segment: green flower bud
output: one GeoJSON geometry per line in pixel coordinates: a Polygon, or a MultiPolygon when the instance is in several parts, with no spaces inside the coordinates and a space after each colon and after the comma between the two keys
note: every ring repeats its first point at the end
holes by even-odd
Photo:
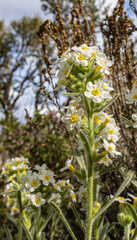
{"type": "Polygon", "coordinates": [[[124,213],[120,213],[119,215],[118,213],[118,219],[121,224],[125,227],[130,224],[130,223],[132,219],[133,218],[129,215],[125,215],[124,213]]]}

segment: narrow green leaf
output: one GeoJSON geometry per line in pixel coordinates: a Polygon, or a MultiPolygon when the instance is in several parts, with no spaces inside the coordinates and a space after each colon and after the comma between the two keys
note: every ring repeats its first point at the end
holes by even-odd
{"type": "Polygon", "coordinates": [[[83,220],[82,221],[75,207],[73,206],[75,205],[72,205],[72,209],[75,216],[77,220],[77,221],[79,224],[83,232],[85,233],[85,228],[83,220]]]}
{"type": "Polygon", "coordinates": [[[96,215],[95,214],[94,219],[95,219],[101,214],[109,208],[109,207],[115,200],[120,194],[129,183],[131,180],[134,174],[132,171],[129,171],[128,175],[124,180],[122,184],[120,186],[116,192],[114,196],[105,206],[100,209],[100,211],[98,211],[96,215]]]}
{"type": "Polygon", "coordinates": [[[87,154],[88,158],[90,162],[91,165],[92,161],[92,154],[90,144],[88,139],[84,132],[80,130],[79,133],[80,137],[82,141],[87,154]]]}
{"type": "Polygon", "coordinates": [[[69,224],[63,214],[61,210],[56,203],[55,203],[51,201],[49,201],[49,205],[50,203],[51,205],[58,214],[62,220],[64,224],[66,227],[66,228],[70,234],[73,239],[76,240],[77,240],[77,239],[74,234],[72,230],[69,225],[69,224]]]}
{"type": "Polygon", "coordinates": [[[116,167],[109,168],[104,170],[99,173],[101,175],[112,172],[121,168],[120,166],[116,166],[116,167]]]}
{"type": "Polygon", "coordinates": [[[79,149],[75,148],[74,149],[74,153],[77,161],[80,167],[80,169],[85,171],[86,174],[87,171],[86,167],[83,156],[79,149]]]}
{"type": "Polygon", "coordinates": [[[7,237],[8,239],[9,240],[13,240],[11,233],[8,227],[9,226],[4,225],[4,229],[7,237]]]}
{"type": "Polygon", "coordinates": [[[80,95],[82,93],[79,92],[77,93],[65,93],[61,94],[67,96],[65,95],[70,96],[80,95]]]}
{"type": "Polygon", "coordinates": [[[40,224],[38,232],[42,232],[44,229],[44,227],[45,229],[47,224],[51,218],[53,214],[53,213],[52,209],[51,211],[49,211],[48,215],[46,217],[42,222],[41,220],[41,224],[40,224]]]}
{"type": "Polygon", "coordinates": [[[135,210],[131,204],[126,202],[125,205],[129,208],[127,209],[131,212],[130,213],[132,216],[134,220],[136,227],[137,225],[137,214],[135,210]]]}
{"type": "Polygon", "coordinates": [[[118,98],[119,94],[119,93],[115,95],[112,99],[102,106],[99,107],[94,109],[95,110],[91,113],[94,113],[99,112],[104,110],[108,107],[118,98]]]}
{"type": "Polygon", "coordinates": [[[121,115],[121,117],[128,125],[133,126],[133,122],[132,122],[125,117],[121,115]]]}
{"type": "Polygon", "coordinates": [[[25,225],[23,221],[21,221],[23,226],[23,228],[25,232],[28,239],[29,240],[34,240],[31,235],[29,231],[25,225]]]}
{"type": "Polygon", "coordinates": [[[109,223],[106,223],[101,230],[99,236],[99,240],[104,240],[106,236],[108,227],[109,227],[109,223]]]}

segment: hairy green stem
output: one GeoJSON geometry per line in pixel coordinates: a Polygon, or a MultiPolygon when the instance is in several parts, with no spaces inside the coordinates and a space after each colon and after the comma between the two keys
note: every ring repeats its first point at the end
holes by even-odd
{"type": "MultiPolygon", "coordinates": [[[[90,109],[89,110],[89,105],[87,101],[85,100],[86,107],[88,119],[89,140],[91,153],[91,157],[92,158],[88,159],[88,179],[87,196],[87,211],[86,228],[86,240],[91,240],[92,233],[93,217],[93,177],[94,165],[93,161],[94,155],[94,133],[93,122],[92,113],[90,109]]],[[[86,153],[87,155],[88,157],[88,153],[86,153]]]]}
{"type": "Polygon", "coordinates": [[[17,196],[19,211],[19,219],[18,234],[18,240],[22,240],[22,205],[21,196],[21,192],[19,191],[17,192],[17,196]]]}
{"type": "Polygon", "coordinates": [[[129,240],[130,230],[130,224],[128,224],[125,228],[125,232],[126,240],[129,240]]]}

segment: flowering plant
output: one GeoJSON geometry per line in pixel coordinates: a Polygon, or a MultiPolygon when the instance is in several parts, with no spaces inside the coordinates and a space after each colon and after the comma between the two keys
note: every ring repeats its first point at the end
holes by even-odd
{"type": "MultiPolygon", "coordinates": [[[[85,236],[85,240],[91,240],[93,235],[96,240],[106,239],[108,233],[115,224],[104,223],[104,216],[105,212],[114,201],[120,201],[120,213],[118,216],[119,221],[125,228],[124,239],[129,240],[131,227],[133,222],[137,225],[136,202],[136,197],[130,194],[128,195],[135,200],[133,206],[129,203],[123,197],[119,196],[123,190],[129,183],[133,176],[133,172],[130,172],[114,195],[105,199],[100,201],[99,190],[100,175],[117,170],[120,167],[111,167],[112,163],[115,157],[121,155],[117,148],[117,143],[120,137],[120,130],[115,121],[112,115],[108,115],[107,109],[117,98],[119,94],[115,94],[110,82],[104,80],[104,76],[110,74],[111,61],[107,59],[106,55],[100,51],[98,47],[94,46],[90,47],[84,44],[79,47],[75,46],[65,52],[59,60],[59,69],[58,76],[59,78],[56,90],[63,88],[64,85],[68,91],[65,95],[71,96],[72,99],[66,108],[66,112],[63,114],[62,119],[68,131],[74,131],[76,147],[73,150],[73,155],[71,159],[67,159],[64,167],[59,170],[62,172],[71,170],[80,183],[80,187],[78,191],[74,193],[74,187],[70,184],[69,180],[56,180],[55,174],[44,165],[40,166],[37,164],[33,170],[28,170],[26,175],[21,174],[20,184],[18,188],[18,192],[27,191],[26,196],[28,200],[28,204],[36,213],[36,231],[37,239],[42,239],[42,232],[48,220],[39,220],[40,214],[40,207],[47,202],[51,205],[55,212],[53,219],[57,216],[61,218],[71,236],[74,240],[78,239],[72,230],[67,220],[63,214],[61,208],[63,204],[71,206],[75,216],[85,236]],[[78,201],[81,205],[81,210],[86,212],[86,222],[81,219],[79,213],[73,204],[78,201]]],[[[136,82],[131,93],[126,96],[130,103],[136,100],[136,82]]],[[[32,230],[24,223],[22,223],[28,237],[30,240],[34,236],[32,230]]],[[[20,168],[8,166],[9,160],[3,168],[3,173],[9,169],[19,172],[20,168]]],[[[137,232],[137,227],[131,234],[131,240],[135,239],[137,232]]],[[[20,197],[17,205],[23,206],[20,197]]],[[[20,212],[20,219],[22,220],[22,209],[20,212]]],[[[136,122],[136,115],[132,117],[136,122]]],[[[132,126],[136,128],[136,123],[132,126]]],[[[53,240],[53,233],[51,233],[52,238],[53,240]]]]}

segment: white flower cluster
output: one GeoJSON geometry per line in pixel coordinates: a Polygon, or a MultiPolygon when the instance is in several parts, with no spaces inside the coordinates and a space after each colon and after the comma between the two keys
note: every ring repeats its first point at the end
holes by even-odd
{"type": "MultiPolygon", "coordinates": [[[[20,186],[20,182],[22,177],[26,175],[26,172],[29,168],[28,162],[29,164],[29,162],[27,158],[21,157],[15,157],[17,158],[7,159],[5,163],[2,167],[2,175],[6,177],[7,179],[6,183],[7,183],[3,193],[3,198],[4,196],[6,206],[10,208],[10,214],[13,215],[17,213],[18,213],[17,196],[17,191],[19,190],[20,186]]],[[[25,195],[26,197],[27,192],[24,190],[22,193],[22,200],[23,204],[27,201],[25,195]]]]}
{"type": "Polygon", "coordinates": [[[15,157],[17,158],[7,159],[5,163],[2,167],[2,175],[8,176],[15,175],[17,173],[25,172],[28,168],[29,169],[28,163],[29,163],[28,159],[23,157],[15,157]]]}
{"type": "Polygon", "coordinates": [[[48,169],[45,163],[42,166],[36,165],[33,172],[32,171],[28,171],[27,175],[23,177],[21,181],[22,185],[20,189],[20,191],[24,189],[30,193],[27,196],[31,201],[34,206],[39,207],[44,204],[45,204],[46,201],[54,201],[57,203],[61,203],[62,201],[62,197],[65,198],[71,199],[73,201],[77,200],[76,199],[75,194],[72,186],[69,182],[69,180],[65,181],[66,180],[58,181],[56,182],[54,176],[55,178],[55,176],[54,172],[48,169]],[[65,189],[65,195],[63,192],[65,189]]]}
{"type": "Polygon", "coordinates": [[[60,69],[58,73],[58,85],[57,90],[61,89],[61,85],[64,85],[71,89],[73,89],[73,87],[78,90],[80,86],[82,90],[85,90],[85,85],[86,87],[85,97],[87,94],[90,99],[92,96],[95,101],[95,102],[99,102],[110,97],[109,91],[112,91],[113,89],[108,87],[106,83],[104,86],[103,82],[101,82],[93,81],[96,79],[89,80],[93,74],[97,76],[99,72],[100,74],[100,78],[102,78],[105,74],[109,75],[110,74],[109,69],[112,65],[112,61],[108,60],[105,54],[101,52],[97,46],[90,46],[90,47],[85,44],[84,44],[80,46],[79,47],[75,46],[70,49],[70,48],[65,52],[62,55],[58,62],[59,63],[59,67],[60,69]],[[86,73],[87,74],[83,74],[83,69],[86,73]],[[101,74],[100,70],[105,73],[101,74]],[[75,86],[76,85],[78,86],[75,88],[75,86]],[[90,80],[90,83],[86,83],[89,82],[90,80]],[[97,96],[99,97],[94,97],[97,96]],[[99,99],[100,96],[100,101],[99,99]]]}
{"type": "MultiPolygon", "coordinates": [[[[126,97],[128,101],[128,104],[133,104],[134,102],[136,106],[137,100],[137,80],[136,78],[135,82],[134,82],[130,93],[128,93],[126,97]]],[[[137,128],[137,112],[133,114],[132,115],[132,119],[136,122],[133,123],[133,127],[136,128],[137,128]]]]}

